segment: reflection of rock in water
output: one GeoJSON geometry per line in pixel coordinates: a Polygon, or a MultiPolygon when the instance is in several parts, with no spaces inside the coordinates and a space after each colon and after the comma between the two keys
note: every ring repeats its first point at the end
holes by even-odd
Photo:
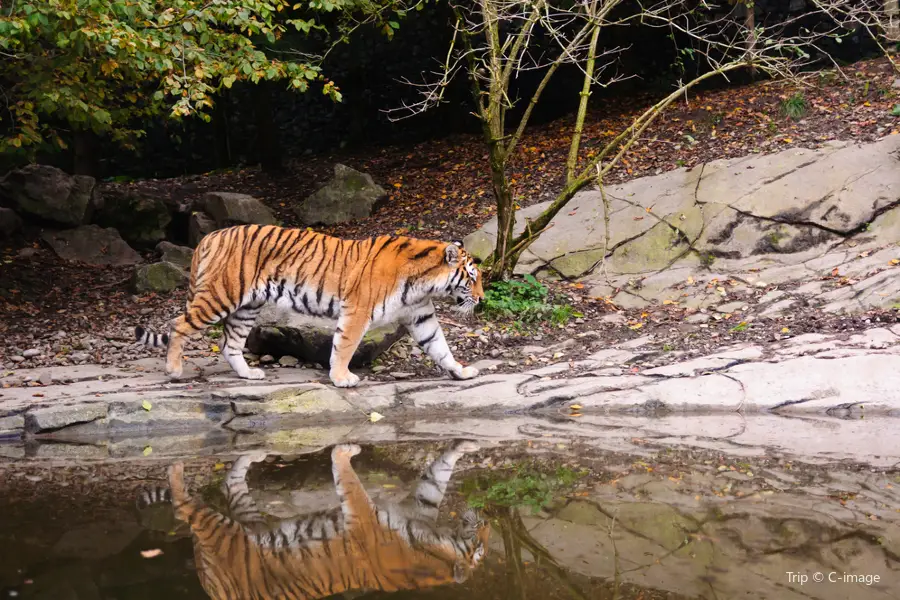
{"type": "Polygon", "coordinates": [[[211,598],[319,598],[355,589],[392,591],[424,588],[467,580],[485,555],[491,527],[479,521],[473,511],[466,511],[456,530],[437,526],[438,509],[457,460],[466,452],[478,448],[473,442],[462,442],[445,452],[425,470],[413,496],[405,503],[372,503],[351,465],[350,458],[359,452],[359,446],[337,446],[332,453],[332,470],[340,507],[267,523],[250,495],[245,477],[251,464],[266,458],[263,453],[243,456],[235,462],[224,483],[231,519],[201,504],[186,492],[181,463],[169,468],[170,491],[177,516],[191,525],[197,568],[202,585],[211,598]]]}

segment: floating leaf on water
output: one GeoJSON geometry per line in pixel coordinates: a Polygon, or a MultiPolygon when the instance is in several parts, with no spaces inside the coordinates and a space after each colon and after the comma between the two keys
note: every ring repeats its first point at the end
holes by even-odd
{"type": "Polygon", "coordinates": [[[369,420],[374,423],[384,418],[384,415],[381,414],[375,411],[372,411],[369,415],[369,420]]]}
{"type": "Polygon", "coordinates": [[[145,550],[141,551],[141,556],[145,558],[153,558],[162,555],[163,551],[157,548],[158,549],[145,550]]]}
{"type": "Polygon", "coordinates": [[[150,455],[152,452],[152,447],[150,446],[146,446],[143,451],[143,455],[146,456],[150,455]]]}
{"type": "Polygon", "coordinates": [[[574,411],[576,411],[582,409],[582,405],[578,404],[571,404],[569,408],[574,411]]]}
{"type": "Polygon", "coordinates": [[[142,403],[142,408],[146,411],[150,411],[152,407],[152,405],[148,400],[144,400],[142,403]]]}

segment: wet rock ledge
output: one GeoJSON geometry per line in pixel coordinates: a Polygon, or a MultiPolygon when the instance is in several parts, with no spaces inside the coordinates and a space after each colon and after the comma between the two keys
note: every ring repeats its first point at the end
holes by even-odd
{"type": "Polygon", "coordinates": [[[481,361],[482,374],[474,380],[406,380],[387,383],[363,382],[360,387],[345,391],[329,385],[324,372],[305,369],[271,369],[264,381],[237,380],[223,360],[194,360],[192,376],[173,383],[164,376],[162,358],[138,360],[121,369],[89,365],[7,373],[0,381],[0,439],[78,439],[169,432],[225,431],[232,432],[287,429],[302,425],[370,422],[385,419],[491,416],[515,414],[541,415],[577,419],[582,415],[650,415],[738,413],[772,413],[780,415],[825,415],[842,419],[900,415],[900,325],[889,328],[873,328],[851,336],[808,334],[766,345],[733,345],[708,356],[687,358],[663,367],[645,369],[635,366],[649,351],[640,338],[575,360],[560,362],[517,374],[492,374],[493,361],[481,361]]]}

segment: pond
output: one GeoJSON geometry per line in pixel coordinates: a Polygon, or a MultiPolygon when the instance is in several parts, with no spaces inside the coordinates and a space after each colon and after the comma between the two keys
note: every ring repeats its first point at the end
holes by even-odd
{"type": "Polygon", "coordinates": [[[345,444],[295,454],[248,449],[235,453],[180,458],[90,461],[11,460],[0,464],[3,494],[0,507],[0,598],[103,600],[239,598],[357,598],[502,600],[748,598],[897,598],[900,594],[900,476],[896,471],[843,463],[814,465],[774,456],[736,457],[699,449],[663,449],[651,457],[602,451],[581,443],[536,438],[496,443],[450,439],[361,445],[345,444]]]}

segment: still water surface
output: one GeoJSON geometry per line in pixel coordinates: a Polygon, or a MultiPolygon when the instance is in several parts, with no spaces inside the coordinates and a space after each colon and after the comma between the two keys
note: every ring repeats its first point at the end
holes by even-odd
{"type": "Polygon", "coordinates": [[[112,600],[236,598],[342,598],[548,600],[554,599],[811,598],[900,598],[900,480],[897,473],[848,465],[810,466],[781,459],[738,459],[697,451],[663,452],[653,461],[538,440],[486,445],[448,440],[357,447],[345,445],[297,455],[249,451],[243,454],[180,460],[54,464],[22,461],[0,464],[3,497],[0,501],[0,597],[57,600],[112,600]]]}

